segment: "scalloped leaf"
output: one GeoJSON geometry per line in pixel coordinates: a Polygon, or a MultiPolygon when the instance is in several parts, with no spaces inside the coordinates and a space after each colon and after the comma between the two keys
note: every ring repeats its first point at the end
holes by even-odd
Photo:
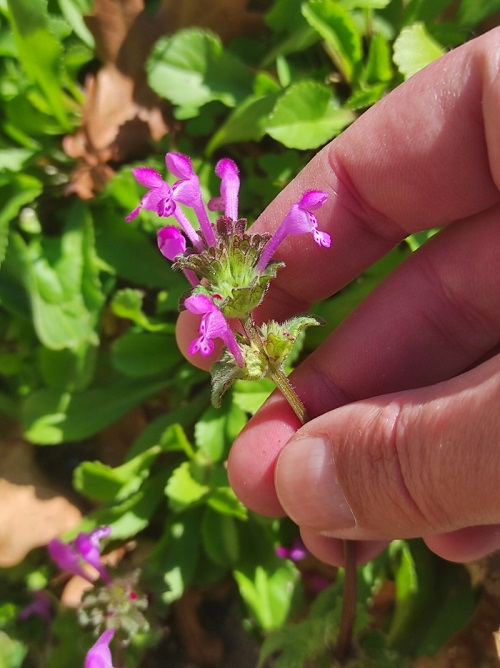
{"type": "Polygon", "coordinates": [[[410,26],[403,29],[394,44],[394,54],[393,58],[400,72],[407,79],[444,54],[444,50],[442,46],[435,41],[428,32],[423,23],[417,22],[410,26]]]}
{"type": "Polygon", "coordinates": [[[267,134],[287,147],[303,150],[318,148],[336,136],[356,118],[353,111],[337,107],[329,87],[314,81],[302,81],[290,86],[282,97],[277,102],[266,127],[267,134]]]}

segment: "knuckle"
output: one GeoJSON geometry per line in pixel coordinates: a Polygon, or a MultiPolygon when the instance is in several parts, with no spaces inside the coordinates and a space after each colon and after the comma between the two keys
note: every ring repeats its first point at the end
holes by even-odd
{"type": "Polygon", "coordinates": [[[392,401],[387,404],[370,406],[368,416],[363,424],[353,424],[336,457],[339,472],[348,504],[353,512],[358,529],[372,531],[380,537],[390,538],[415,536],[432,526],[437,526],[440,519],[440,509],[437,504],[426,501],[426,487],[429,479],[425,461],[418,457],[409,425],[408,408],[401,401],[392,401]]]}

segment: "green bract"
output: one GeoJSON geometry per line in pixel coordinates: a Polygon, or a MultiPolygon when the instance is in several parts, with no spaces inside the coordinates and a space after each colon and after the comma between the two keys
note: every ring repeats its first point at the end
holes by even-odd
{"type": "Polygon", "coordinates": [[[284,266],[283,262],[271,261],[262,273],[257,273],[256,266],[264,247],[272,235],[245,234],[246,221],[242,218],[236,222],[222,216],[217,222],[218,241],[216,245],[208,248],[200,253],[194,253],[178,256],[173,266],[174,269],[190,269],[199,277],[208,280],[195,289],[195,293],[205,294],[214,299],[218,307],[227,318],[246,319],[252,310],[262,302],[271,279],[275,277],[278,269],[284,266]]]}
{"type": "Polygon", "coordinates": [[[243,342],[240,336],[240,345],[246,365],[242,368],[235,363],[234,357],[225,351],[221,358],[213,364],[211,369],[212,377],[212,403],[216,406],[220,406],[222,397],[236,380],[249,380],[256,381],[267,377],[273,379],[277,371],[281,371],[301,332],[308,327],[322,324],[321,320],[313,316],[307,315],[303,316],[297,316],[280,324],[274,321],[265,323],[257,329],[257,338],[260,342],[260,346],[243,342]]]}

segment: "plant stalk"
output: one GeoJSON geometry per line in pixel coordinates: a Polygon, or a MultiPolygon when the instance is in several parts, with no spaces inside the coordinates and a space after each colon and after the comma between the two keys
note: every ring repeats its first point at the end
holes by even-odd
{"type": "MultiPolygon", "coordinates": [[[[356,611],[357,593],[356,542],[352,540],[342,540],[344,556],[344,586],[340,626],[336,645],[333,651],[334,658],[338,663],[343,664],[349,656],[351,650],[356,611]]],[[[301,424],[305,424],[309,419],[306,409],[302,403],[284,372],[280,370],[272,374],[272,379],[280,390],[300,420],[301,424]]]]}
{"type": "Polygon", "coordinates": [[[282,369],[275,369],[272,374],[271,378],[296,414],[302,425],[308,422],[309,418],[305,407],[295,391],[288,378],[282,369]]]}
{"type": "Polygon", "coordinates": [[[357,590],[356,549],[356,542],[352,540],[343,540],[344,562],[344,587],[342,605],[341,619],[337,641],[334,653],[334,657],[341,665],[345,662],[349,655],[351,649],[352,639],[356,613],[357,590]]]}
{"type": "MultiPolygon", "coordinates": [[[[344,562],[344,585],[341,618],[337,642],[332,654],[336,662],[343,664],[349,656],[351,650],[353,630],[355,621],[357,594],[356,547],[356,542],[351,540],[343,540],[344,562]]],[[[277,387],[281,392],[297,416],[302,426],[309,421],[307,410],[281,367],[275,367],[271,367],[269,375],[277,387]]],[[[264,348],[259,331],[251,316],[242,324],[249,339],[264,353],[264,348]]]]}

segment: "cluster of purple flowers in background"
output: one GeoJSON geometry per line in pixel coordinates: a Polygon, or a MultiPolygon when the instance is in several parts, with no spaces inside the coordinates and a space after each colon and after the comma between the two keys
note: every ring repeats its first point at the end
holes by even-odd
{"type": "MultiPolygon", "coordinates": [[[[217,227],[212,225],[203,201],[199,179],[194,171],[189,157],[170,151],[165,158],[167,168],[177,179],[173,185],[169,185],[156,170],[149,167],[141,167],[132,170],[137,181],[148,189],[141,202],[125,219],[129,221],[136,217],[141,209],[153,211],[163,218],[173,217],[178,226],[164,226],[158,232],[158,245],[161,252],[166,258],[174,262],[181,256],[199,255],[215,247],[219,242],[217,227]],[[199,224],[199,231],[195,230],[180,205],[190,207],[194,212],[199,224]]],[[[221,339],[240,367],[244,366],[244,359],[236,338],[227,320],[221,295],[204,295],[200,278],[191,268],[183,268],[184,274],[194,290],[192,295],[184,300],[183,306],[192,313],[202,316],[199,327],[199,336],[189,345],[189,353],[208,356],[214,351],[214,339],[221,339]]],[[[324,247],[330,247],[330,236],[325,232],[318,230],[317,220],[313,212],[322,206],[327,198],[326,192],[318,191],[308,191],[292,207],[274,234],[267,239],[256,259],[252,271],[256,279],[264,273],[281,242],[289,235],[310,233],[317,244],[324,247]]],[[[240,179],[237,166],[230,158],[223,158],[217,163],[215,171],[221,180],[220,195],[208,201],[208,210],[222,212],[226,221],[237,222],[240,179]]]]}
{"type": "Polygon", "coordinates": [[[95,569],[104,582],[110,583],[112,579],[104,567],[101,562],[101,550],[100,541],[111,534],[111,526],[98,527],[89,533],[83,532],[79,533],[73,541],[66,543],[58,539],[52,539],[48,545],[49,557],[63,570],[82,577],[90,582],[95,580],[84,567],[89,565],[95,569]]]}
{"type": "MultiPolygon", "coordinates": [[[[92,583],[96,578],[89,574],[88,565],[95,569],[104,582],[108,584],[112,583],[112,578],[105,568],[101,561],[101,540],[110,536],[111,532],[111,526],[98,527],[89,533],[80,532],[74,540],[66,543],[58,539],[51,540],[48,546],[49,557],[63,570],[75,575],[80,576],[92,583]]],[[[113,668],[111,652],[109,645],[115,634],[116,629],[106,629],[99,637],[93,646],[87,652],[83,668],[113,668]]]]}
{"type": "MultiPolygon", "coordinates": [[[[297,538],[290,547],[281,545],[276,547],[276,555],[282,559],[288,559],[296,563],[302,562],[311,556],[301,539],[297,538]]],[[[302,581],[312,594],[318,594],[328,587],[331,583],[331,579],[327,577],[313,568],[314,569],[301,569],[302,581]]]]}

